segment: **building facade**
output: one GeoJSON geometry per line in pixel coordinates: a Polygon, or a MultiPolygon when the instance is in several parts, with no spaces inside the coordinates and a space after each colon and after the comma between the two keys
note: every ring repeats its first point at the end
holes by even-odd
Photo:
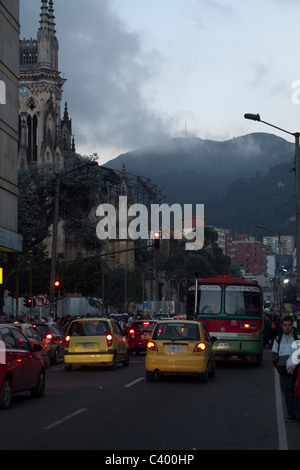
{"type": "Polygon", "coordinates": [[[22,240],[18,232],[18,137],[18,108],[19,68],[18,58],[19,56],[19,36],[20,32],[19,21],[19,0],[0,0],[0,81],[1,85],[0,90],[0,251],[22,251],[22,240]]]}
{"type": "Polygon", "coordinates": [[[66,81],[58,70],[58,55],[59,45],[56,35],[54,18],[54,8],[52,0],[41,0],[40,25],[36,39],[23,39],[20,43],[19,63],[20,67],[19,110],[19,130],[20,136],[18,162],[19,168],[24,168],[31,164],[56,164],[58,169],[63,168],[65,158],[75,153],[75,144],[72,135],[72,123],[68,114],[67,102],[65,103],[62,117],[62,104],[63,86],[66,81]]]}
{"type": "Polygon", "coordinates": [[[280,235],[282,236],[277,235],[279,236],[267,237],[263,237],[263,244],[271,246],[274,253],[285,255],[288,255],[294,252],[295,248],[295,241],[294,236],[290,236],[280,235]],[[281,244],[279,247],[279,243],[281,244]]]}
{"type": "Polygon", "coordinates": [[[247,234],[242,234],[237,236],[233,243],[232,259],[240,266],[240,269],[244,271],[253,275],[258,275],[267,273],[267,256],[272,253],[272,249],[269,245],[264,245],[260,242],[255,240],[254,238],[247,234]]]}

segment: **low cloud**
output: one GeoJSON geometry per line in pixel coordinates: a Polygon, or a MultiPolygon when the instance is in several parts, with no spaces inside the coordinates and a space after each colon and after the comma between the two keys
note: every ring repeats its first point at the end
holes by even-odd
{"type": "MultiPolygon", "coordinates": [[[[143,96],[143,89],[158,69],[162,58],[156,50],[144,50],[141,37],[136,33],[129,31],[126,24],[120,19],[113,0],[65,0],[61,2],[54,1],[56,29],[60,47],[59,54],[59,69],[67,80],[64,90],[63,101],[68,101],[69,113],[73,123],[77,150],[86,149],[101,154],[113,149],[124,151],[159,142],[170,137],[168,120],[157,114],[151,107],[143,96]]],[[[31,17],[31,35],[35,36],[37,31],[41,2],[36,0],[20,0],[27,4],[27,11],[24,4],[20,21],[24,20],[24,35],[28,30],[28,25],[31,17]],[[32,33],[32,11],[37,19],[32,33]],[[26,18],[30,10],[30,17],[26,18]]]]}

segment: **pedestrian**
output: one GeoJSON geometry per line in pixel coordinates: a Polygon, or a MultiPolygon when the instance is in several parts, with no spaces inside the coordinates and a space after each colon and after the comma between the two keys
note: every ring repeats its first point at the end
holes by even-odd
{"type": "Polygon", "coordinates": [[[267,313],[264,313],[264,319],[263,338],[263,346],[269,348],[273,347],[272,346],[272,338],[271,321],[267,313]]]}
{"type": "Polygon", "coordinates": [[[271,324],[271,331],[270,335],[271,341],[271,347],[273,347],[274,341],[280,332],[281,331],[280,322],[275,313],[274,313],[270,316],[271,324]]]}
{"type": "Polygon", "coordinates": [[[279,374],[280,386],[285,401],[287,412],[287,416],[284,420],[288,422],[293,421],[300,421],[300,402],[295,395],[293,385],[293,375],[291,371],[289,359],[292,355],[294,351],[293,346],[294,341],[298,340],[297,330],[293,329],[293,318],[287,315],[282,318],[281,325],[281,331],[275,339],[272,349],[272,361],[279,374]]]}
{"type": "Polygon", "coordinates": [[[135,313],[131,314],[129,318],[128,317],[127,327],[130,328],[135,320],[135,314],[133,314],[135,313]]]}
{"type": "Polygon", "coordinates": [[[126,326],[125,317],[121,317],[121,319],[119,321],[119,325],[123,333],[126,331],[126,326]]]}

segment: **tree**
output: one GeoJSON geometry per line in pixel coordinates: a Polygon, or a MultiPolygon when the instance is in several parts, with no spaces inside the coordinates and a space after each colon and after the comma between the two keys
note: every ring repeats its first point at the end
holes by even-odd
{"type": "MultiPolygon", "coordinates": [[[[88,249],[97,250],[101,249],[101,242],[96,236],[96,220],[90,216],[92,209],[101,203],[101,191],[97,190],[100,186],[101,170],[99,166],[91,166],[91,163],[95,163],[93,159],[77,155],[72,158],[67,159],[65,168],[59,171],[59,220],[64,220],[64,230],[67,236],[71,237],[80,245],[88,249]]],[[[53,222],[55,192],[57,188],[57,173],[54,165],[32,166],[19,172],[19,186],[20,190],[19,203],[19,231],[23,238],[23,251],[27,251],[45,240],[50,232],[50,227],[53,222]]]]}
{"type": "MultiPolygon", "coordinates": [[[[2,256],[2,264],[4,268],[4,284],[0,286],[0,312],[3,312],[4,294],[5,289],[9,288],[10,292],[16,294],[16,282],[19,278],[20,295],[24,292],[29,292],[27,280],[29,264],[32,271],[32,284],[33,292],[37,294],[48,291],[50,270],[49,259],[44,252],[44,241],[50,234],[50,228],[53,222],[54,208],[54,200],[57,187],[57,176],[55,164],[38,165],[32,165],[25,169],[19,171],[18,227],[23,239],[23,250],[21,254],[7,254],[2,256]]],[[[76,155],[66,159],[65,168],[59,170],[59,220],[64,220],[64,231],[69,238],[85,249],[100,252],[103,244],[96,236],[96,219],[91,216],[93,210],[101,201],[102,195],[100,190],[101,174],[101,169],[96,163],[94,157],[83,157],[76,155]]]]}

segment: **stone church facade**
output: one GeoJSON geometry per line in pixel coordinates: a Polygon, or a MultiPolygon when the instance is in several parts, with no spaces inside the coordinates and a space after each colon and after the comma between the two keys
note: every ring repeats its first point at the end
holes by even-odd
{"type": "Polygon", "coordinates": [[[41,0],[40,25],[36,39],[24,39],[20,41],[20,58],[19,119],[19,145],[18,164],[19,168],[25,168],[32,164],[56,163],[58,169],[63,168],[65,157],[75,153],[75,144],[72,135],[72,123],[68,113],[67,103],[65,104],[62,117],[62,104],[63,86],[66,81],[61,75],[58,69],[58,54],[59,46],[55,29],[53,0],[41,0]]]}

